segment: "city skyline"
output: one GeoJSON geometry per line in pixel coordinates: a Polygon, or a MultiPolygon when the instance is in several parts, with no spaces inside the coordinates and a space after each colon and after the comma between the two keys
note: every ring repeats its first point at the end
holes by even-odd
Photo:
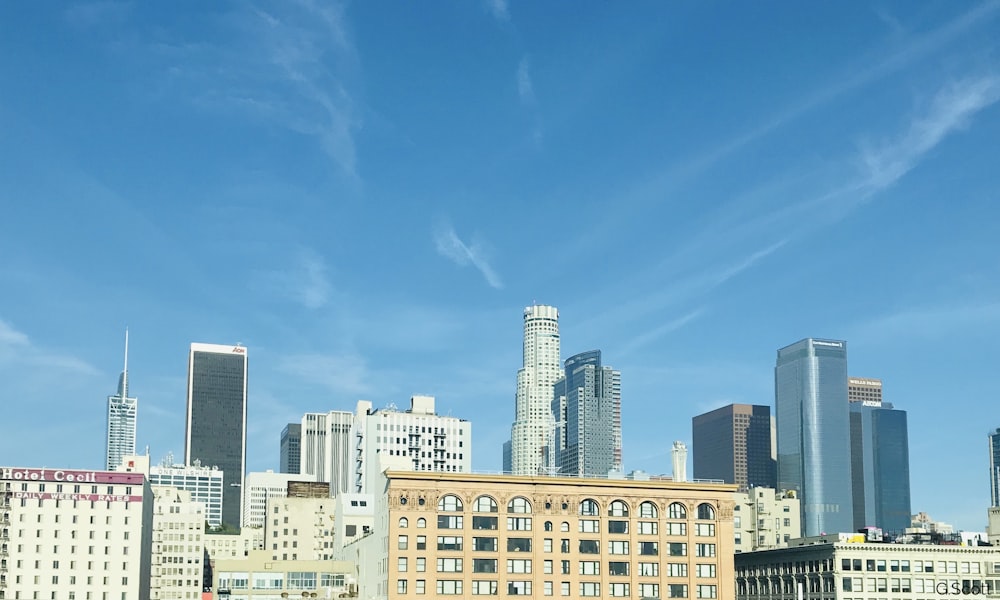
{"type": "Polygon", "coordinates": [[[474,422],[474,470],[500,470],[500,448],[510,435],[524,305],[557,305],[564,350],[599,349],[623,376],[624,468],[669,474],[671,442],[690,441],[690,417],[730,404],[771,404],[775,349],[809,334],[850,341],[852,374],[880,377],[909,422],[912,508],[965,529],[982,529],[991,494],[983,437],[1000,425],[992,402],[1000,393],[991,343],[1000,332],[999,202],[994,146],[1000,134],[999,3],[909,3],[896,0],[827,5],[582,4],[569,11],[549,4],[512,2],[385,6],[264,2],[164,7],[128,1],[0,4],[0,51],[5,92],[0,102],[0,195],[6,209],[0,223],[0,392],[10,400],[0,451],[9,463],[92,468],[105,449],[106,399],[121,370],[121,330],[130,329],[129,383],[140,404],[136,451],[183,456],[187,347],[194,339],[245,345],[254,350],[248,395],[247,469],[277,469],[279,432],[306,412],[351,411],[361,398],[381,408],[417,395],[435,395],[440,411],[474,422]],[[68,450],[40,440],[73,440],[68,450]]]}

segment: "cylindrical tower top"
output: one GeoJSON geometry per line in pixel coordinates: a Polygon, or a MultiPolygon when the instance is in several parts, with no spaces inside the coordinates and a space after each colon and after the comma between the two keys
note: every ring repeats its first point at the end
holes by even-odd
{"type": "Polygon", "coordinates": [[[535,305],[524,308],[524,318],[526,321],[530,319],[558,319],[558,310],[556,307],[543,305],[535,305]]]}

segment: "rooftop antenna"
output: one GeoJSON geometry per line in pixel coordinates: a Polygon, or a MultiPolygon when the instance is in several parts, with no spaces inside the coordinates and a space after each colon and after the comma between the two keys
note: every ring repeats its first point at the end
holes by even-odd
{"type": "Polygon", "coordinates": [[[123,370],[122,395],[123,399],[128,397],[127,374],[128,352],[128,328],[126,325],[125,336],[124,366],[123,370]]]}

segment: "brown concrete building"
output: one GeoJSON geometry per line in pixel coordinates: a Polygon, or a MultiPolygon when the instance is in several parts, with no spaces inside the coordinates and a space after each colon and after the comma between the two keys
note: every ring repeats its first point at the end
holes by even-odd
{"type": "Polygon", "coordinates": [[[734,598],[733,485],[685,482],[386,471],[385,493],[376,498],[375,533],[344,549],[358,561],[360,597],[403,598],[411,596],[460,597],[483,595],[577,598],[734,598]]]}

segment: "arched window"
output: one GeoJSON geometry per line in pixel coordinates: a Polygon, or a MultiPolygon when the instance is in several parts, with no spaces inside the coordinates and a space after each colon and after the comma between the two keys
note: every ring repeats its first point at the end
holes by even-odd
{"type": "Polygon", "coordinates": [[[599,516],[600,512],[599,506],[595,500],[591,499],[586,499],[580,503],[579,514],[582,516],[599,516]]]}
{"type": "Polygon", "coordinates": [[[715,511],[714,507],[710,504],[706,503],[698,504],[697,511],[697,518],[700,520],[716,520],[715,511]]]}
{"type": "Polygon", "coordinates": [[[673,519],[682,519],[686,518],[686,509],[683,504],[675,502],[670,505],[668,509],[668,518],[673,519]]]}
{"type": "Polygon", "coordinates": [[[408,519],[405,517],[401,517],[399,520],[398,525],[399,523],[399,528],[407,528],[408,526],[408,519]]]}
{"type": "Polygon", "coordinates": [[[657,518],[658,512],[656,505],[653,502],[647,501],[640,503],[640,514],[639,512],[641,518],[657,518]]]}
{"type": "Polygon", "coordinates": [[[569,523],[567,522],[562,522],[561,525],[561,531],[564,532],[569,532],[570,530],[569,523]]]}
{"type": "Polygon", "coordinates": [[[546,521],[544,524],[544,530],[547,531],[552,531],[553,529],[553,523],[550,521],[546,521]]]}
{"type": "Polygon", "coordinates": [[[463,505],[461,501],[457,496],[449,494],[444,496],[439,499],[438,506],[438,511],[454,512],[463,511],[463,505]]]}
{"type": "Polygon", "coordinates": [[[474,501],[473,511],[481,513],[498,513],[498,506],[495,500],[489,496],[480,496],[474,501]]]}
{"type": "Polygon", "coordinates": [[[619,500],[614,500],[609,507],[609,516],[616,517],[629,517],[629,509],[627,504],[623,501],[619,500]]]}
{"type": "Polygon", "coordinates": [[[418,518],[416,526],[418,527],[416,528],[426,528],[426,519],[421,517],[422,518],[418,518]]]}
{"type": "Polygon", "coordinates": [[[531,505],[528,500],[522,497],[515,497],[508,503],[507,510],[508,513],[531,513],[532,511],[531,505]]]}

